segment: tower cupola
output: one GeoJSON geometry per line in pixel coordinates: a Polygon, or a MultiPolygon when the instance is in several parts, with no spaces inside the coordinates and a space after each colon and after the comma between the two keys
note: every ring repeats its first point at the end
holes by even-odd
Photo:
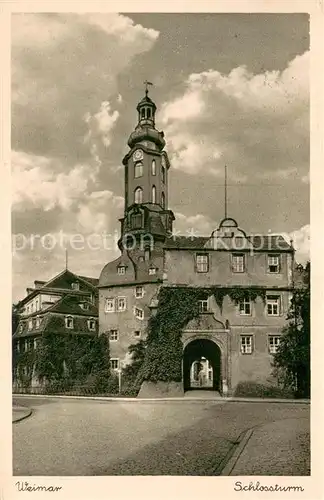
{"type": "Polygon", "coordinates": [[[138,122],[136,128],[130,135],[128,142],[129,147],[133,148],[137,143],[145,141],[150,141],[161,152],[165,145],[164,133],[159,131],[155,128],[155,120],[156,106],[153,100],[148,95],[148,85],[152,85],[151,82],[145,81],[146,88],[145,91],[145,95],[137,105],[138,117],[138,122]]]}

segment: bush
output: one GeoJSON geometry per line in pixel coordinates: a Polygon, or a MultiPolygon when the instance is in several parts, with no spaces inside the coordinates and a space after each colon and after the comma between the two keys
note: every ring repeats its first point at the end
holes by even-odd
{"type": "Polygon", "coordinates": [[[234,396],[237,397],[244,397],[267,398],[293,398],[294,396],[293,391],[277,386],[269,386],[253,382],[246,381],[238,384],[235,389],[234,396]]]}

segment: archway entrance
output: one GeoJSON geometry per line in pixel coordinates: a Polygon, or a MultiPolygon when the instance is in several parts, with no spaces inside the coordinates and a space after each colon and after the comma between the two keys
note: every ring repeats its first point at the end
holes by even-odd
{"type": "Polygon", "coordinates": [[[184,390],[199,390],[197,389],[220,391],[221,387],[221,378],[220,374],[221,370],[221,355],[220,348],[213,341],[206,339],[197,339],[192,341],[185,347],[183,355],[183,376],[184,390]]]}

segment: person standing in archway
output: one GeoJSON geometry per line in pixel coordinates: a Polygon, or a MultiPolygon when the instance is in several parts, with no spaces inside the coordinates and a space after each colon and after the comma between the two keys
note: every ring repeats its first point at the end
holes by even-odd
{"type": "Polygon", "coordinates": [[[204,367],[202,363],[200,361],[199,366],[199,370],[198,374],[199,386],[202,387],[204,386],[205,382],[205,378],[204,367]]]}

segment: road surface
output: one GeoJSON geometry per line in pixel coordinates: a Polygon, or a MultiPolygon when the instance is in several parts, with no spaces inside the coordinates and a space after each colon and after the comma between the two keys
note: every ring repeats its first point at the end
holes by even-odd
{"type": "Polygon", "coordinates": [[[299,419],[305,428],[309,422],[309,405],[288,403],[263,403],[208,401],[129,402],[30,397],[14,397],[14,404],[29,406],[34,410],[32,416],[13,425],[13,475],[53,476],[122,475],[219,475],[242,432],[252,427],[286,419],[299,419]]]}

